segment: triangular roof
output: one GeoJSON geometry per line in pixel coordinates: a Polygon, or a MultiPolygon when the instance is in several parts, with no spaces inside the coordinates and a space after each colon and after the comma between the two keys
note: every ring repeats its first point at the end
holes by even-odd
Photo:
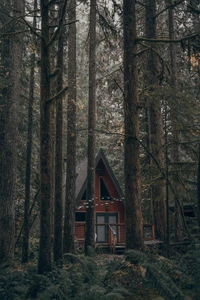
{"type": "MultiPolygon", "coordinates": [[[[77,177],[76,178],[76,203],[78,204],[83,194],[86,189],[87,185],[87,161],[88,161],[87,157],[77,165],[76,170],[77,177]]],[[[95,170],[100,160],[102,160],[102,161],[110,176],[113,182],[120,197],[121,198],[123,198],[123,193],[119,184],[112,170],[104,153],[103,149],[100,149],[96,156],[95,161],[95,170]]]]}

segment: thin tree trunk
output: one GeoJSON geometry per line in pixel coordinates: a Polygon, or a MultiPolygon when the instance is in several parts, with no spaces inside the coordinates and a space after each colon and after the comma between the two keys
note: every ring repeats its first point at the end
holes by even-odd
{"type": "Polygon", "coordinates": [[[125,207],[126,219],[126,249],[143,249],[143,227],[141,205],[141,188],[140,169],[139,146],[138,140],[139,136],[138,109],[138,74],[136,52],[137,52],[136,43],[136,23],[135,0],[123,0],[124,42],[124,116],[125,134],[124,149],[125,163],[124,167],[125,185],[125,195],[126,203],[125,207]]]}
{"type": "MultiPolygon", "coordinates": [[[[150,130],[151,152],[152,154],[159,164],[160,168],[164,169],[165,165],[164,152],[163,144],[164,146],[163,135],[163,125],[162,120],[161,105],[160,100],[156,94],[156,89],[158,88],[157,75],[157,64],[156,57],[153,50],[154,45],[152,43],[147,61],[146,82],[147,86],[149,86],[149,92],[148,99],[150,122],[150,130]]],[[[151,160],[151,171],[152,177],[151,190],[153,209],[154,219],[154,223],[156,232],[159,237],[165,240],[166,236],[166,216],[165,185],[165,181],[155,163],[154,160],[151,160]]],[[[146,34],[147,38],[156,38],[156,22],[155,18],[156,12],[156,0],[146,0],[145,6],[146,8],[146,34]]]]}
{"type": "MultiPolygon", "coordinates": [[[[173,124],[172,125],[172,139],[173,139],[172,143],[173,147],[172,154],[172,158],[175,163],[179,161],[179,152],[178,141],[179,139],[177,131],[176,121],[176,117],[178,113],[177,108],[177,104],[172,102],[171,107],[171,116],[173,124]]],[[[177,47],[175,43],[170,43],[170,50],[171,72],[171,84],[173,95],[176,95],[177,89],[178,91],[177,70],[176,47],[177,47]]],[[[182,207],[182,203],[177,203],[176,198],[175,201],[175,237],[176,241],[182,241],[183,237],[183,227],[181,214],[180,209],[180,204],[182,207]]],[[[168,12],[169,28],[169,39],[175,39],[174,26],[174,10],[173,8],[169,8],[168,12]]],[[[177,192],[178,192],[179,188],[179,181],[178,174],[177,174],[173,176],[173,181],[175,184],[177,192]]],[[[176,97],[173,97],[173,98],[175,102],[176,97]]],[[[181,198],[178,199],[181,201],[181,198]]]]}
{"type": "Polygon", "coordinates": [[[49,41],[49,8],[48,4],[49,0],[41,1],[41,17],[42,21],[41,28],[41,83],[40,89],[41,103],[41,108],[40,112],[41,116],[40,123],[40,177],[41,188],[40,197],[40,247],[39,251],[38,272],[39,274],[43,274],[46,271],[51,271],[51,243],[50,216],[51,194],[51,187],[52,183],[51,176],[51,166],[52,162],[51,153],[50,114],[50,105],[46,102],[50,97],[50,70],[49,47],[48,43],[49,41]]]}
{"type": "MultiPolygon", "coordinates": [[[[54,261],[62,260],[63,250],[62,228],[63,212],[63,192],[62,194],[63,188],[63,157],[62,153],[63,151],[63,107],[62,102],[63,100],[62,97],[56,102],[56,145],[55,168],[55,200],[54,223],[54,261]]],[[[61,91],[63,87],[63,30],[62,28],[58,40],[58,46],[57,67],[59,70],[57,81],[57,94],[61,91]]],[[[59,15],[61,15],[61,11],[63,6],[60,6],[60,11],[59,15]]]]}
{"type": "MultiPolygon", "coordinates": [[[[9,75],[10,79],[9,85],[10,89],[6,87],[5,88],[1,97],[6,97],[1,114],[5,114],[1,118],[1,125],[2,123],[1,132],[0,163],[0,242],[0,262],[13,260],[14,254],[15,224],[15,196],[16,178],[17,156],[18,119],[18,115],[20,100],[21,87],[20,80],[21,82],[22,62],[22,35],[14,35],[9,39],[5,40],[5,50],[9,53],[3,52],[6,55],[2,58],[5,60],[5,69],[7,69],[4,79],[9,75]]],[[[24,1],[19,1],[15,0],[13,4],[13,16],[17,18],[24,14],[24,1]]],[[[20,29],[13,19],[13,25],[14,31],[20,30],[20,29]]]]}
{"type": "MultiPolygon", "coordinates": [[[[75,226],[75,202],[76,198],[75,194],[76,186],[76,24],[75,22],[69,25],[68,45],[68,95],[67,118],[67,158],[66,181],[66,187],[65,210],[64,233],[64,253],[69,252],[73,253],[75,249],[74,248],[75,226]]],[[[71,0],[68,10],[69,21],[74,21],[76,18],[76,0],[71,0]]]]}
{"type": "Polygon", "coordinates": [[[87,198],[88,204],[86,210],[86,218],[85,241],[85,254],[88,255],[88,246],[94,247],[94,235],[95,231],[94,218],[95,192],[95,138],[96,118],[95,113],[96,115],[96,0],[90,0],[90,39],[89,62],[89,93],[88,116],[88,154],[87,177],[87,198]]]}
{"type": "MultiPolygon", "coordinates": [[[[31,65],[30,76],[29,97],[28,122],[27,148],[26,155],[26,171],[25,192],[24,213],[24,223],[23,234],[22,255],[22,263],[24,263],[28,262],[29,244],[29,221],[30,217],[29,213],[30,205],[30,198],[31,176],[31,164],[32,142],[32,130],[33,112],[34,90],[34,85],[35,81],[34,79],[35,57],[35,50],[31,55],[31,65]]],[[[36,12],[35,13],[33,22],[33,26],[36,27],[36,12]]],[[[37,8],[37,0],[34,0],[34,10],[35,12],[37,8]]],[[[35,36],[33,36],[33,43],[35,46],[35,36]]]]}

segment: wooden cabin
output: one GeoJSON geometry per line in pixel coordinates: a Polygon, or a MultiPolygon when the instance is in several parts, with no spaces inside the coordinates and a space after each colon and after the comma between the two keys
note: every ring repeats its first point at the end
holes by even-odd
{"type": "MultiPolygon", "coordinates": [[[[119,247],[123,245],[125,246],[125,217],[124,196],[119,184],[108,162],[102,149],[101,148],[96,156],[95,165],[95,205],[94,209],[95,227],[96,232],[95,237],[95,242],[101,246],[106,245],[113,247],[119,247]]],[[[84,244],[85,221],[86,215],[86,208],[88,204],[86,198],[87,174],[87,158],[77,165],[76,192],[76,201],[77,207],[75,215],[75,239],[80,244],[84,244]]],[[[154,239],[154,229],[152,224],[145,224],[144,229],[145,239],[150,240],[154,239]]]]}

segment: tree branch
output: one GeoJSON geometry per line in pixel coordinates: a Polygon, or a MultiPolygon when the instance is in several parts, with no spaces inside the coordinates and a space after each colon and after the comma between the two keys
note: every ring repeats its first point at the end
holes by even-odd
{"type": "Polygon", "coordinates": [[[200,9],[198,9],[198,8],[193,6],[190,4],[188,4],[187,9],[188,7],[191,11],[195,13],[200,14],[200,9]]]}
{"type": "Polygon", "coordinates": [[[184,41],[188,40],[200,35],[200,32],[196,32],[198,33],[194,33],[184,37],[180,39],[164,39],[154,38],[156,39],[151,38],[139,37],[136,39],[136,42],[147,41],[147,42],[164,43],[180,43],[184,41]]]}
{"type": "Polygon", "coordinates": [[[54,96],[50,97],[47,101],[46,99],[46,104],[49,105],[55,100],[56,100],[62,96],[68,89],[68,86],[67,86],[64,88],[58,93],[54,96]]]}
{"type": "Polygon", "coordinates": [[[155,15],[154,18],[156,18],[161,14],[170,8],[174,8],[186,0],[179,0],[177,1],[173,1],[175,2],[171,4],[166,6],[166,7],[155,15]]]}

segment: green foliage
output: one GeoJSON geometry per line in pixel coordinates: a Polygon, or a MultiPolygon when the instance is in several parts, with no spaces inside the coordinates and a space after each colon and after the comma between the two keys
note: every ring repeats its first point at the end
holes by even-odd
{"type": "Polygon", "coordinates": [[[127,261],[129,261],[134,264],[144,263],[149,261],[148,257],[147,256],[147,255],[142,252],[134,250],[128,250],[127,252],[126,250],[125,256],[127,261]]]}
{"type": "Polygon", "coordinates": [[[109,300],[121,300],[125,299],[120,293],[112,292],[110,293],[108,293],[104,299],[109,300]]]}
{"type": "Polygon", "coordinates": [[[184,295],[183,294],[177,286],[173,282],[171,278],[159,268],[159,266],[152,264],[148,263],[143,265],[147,270],[147,275],[150,280],[154,283],[156,287],[164,296],[168,297],[168,299],[184,299],[184,295]]]}
{"type": "Polygon", "coordinates": [[[122,256],[103,255],[99,255],[94,258],[86,257],[83,255],[66,254],[62,265],[62,269],[54,265],[52,271],[43,275],[37,275],[35,266],[30,263],[22,269],[20,266],[8,267],[8,265],[2,265],[0,272],[0,300],[30,300],[34,299],[43,300],[68,300],[72,299],[77,300],[111,300],[131,299],[134,293],[134,299],[185,299],[184,295],[192,297],[191,299],[198,299],[199,292],[200,264],[200,250],[196,247],[184,255],[170,259],[158,255],[150,258],[146,255],[137,251],[128,250],[124,260],[122,256]],[[159,296],[158,293],[164,297],[159,296]]]}

